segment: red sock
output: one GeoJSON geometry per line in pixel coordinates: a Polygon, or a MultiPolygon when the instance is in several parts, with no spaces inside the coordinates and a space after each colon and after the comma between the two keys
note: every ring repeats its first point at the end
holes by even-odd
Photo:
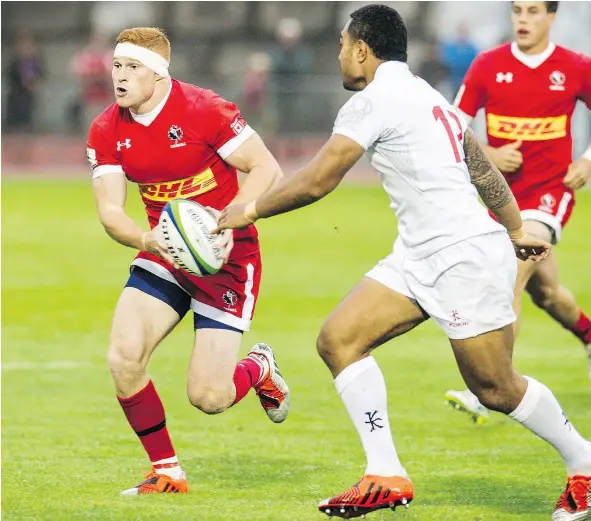
{"type": "Polygon", "coordinates": [[[236,390],[236,396],[233,405],[237,403],[244,398],[252,386],[253,387],[259,381],[265,369],[263,365],[252,357],[247,357],[238,364],[235,370],[233,378],[236,390]]]}
{"type": "Polygon", "coordinates": [[[126,398],[117,397],[131,427],[135,431],[148,455],[151,462],[155,462],[167,458],[175,457],[175,453],[166,427],[165,412],[161,401],[151,380],[145,387],[133,396],[126,398]]]}
{"type": "Polygon", "coordinates": [[[569,328],[584,344],[591,344],[591,320],[581,311],[579,317],[577,321],[574,325],[569,328]]]}

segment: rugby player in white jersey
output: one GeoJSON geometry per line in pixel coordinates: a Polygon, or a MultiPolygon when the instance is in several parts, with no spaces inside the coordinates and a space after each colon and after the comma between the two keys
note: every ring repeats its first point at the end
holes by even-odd
{"type": "Polygon", "coordinates": [[[368,460],[364,477],[349,490],[320,503],[319,509],[329,515],[351,518],[382,508],[406,505],[413,499],[413,485],[397,455],[389,425],[385,380],[370,351],[383,343],[406,332],[431,317],[448,336],[461,373],[468,387],[486,407],[506,414],[555,447],[565,461],[568,482],[552,516],[553,521],[578,521],[590,518],[588,501],[591,470],[591,444],[572,427],[551,391],[542,383],[517,373],[512,366],[514,312],[512,306],[518,258],[540,261],[550,253],[550,244],[525,233],[517,203],[500,171],[492,164],[452,104],[407,68],[407,31],[397,11],[384,5],[367,5],[354,12],[342,32],[340,59],[344,88],[357,92],[340,110],[330,139],[310,163],[253,202],[228,206],[219,217],[219,229],[236,228],[313,203],[334,190],[349,169],[366,153],[382,181],[398,221],[399,236],[390,255],[377,264],[352,290],[324,323],[317,341],[318,352],[334,376],[335,386],[360,436],[368,460]],[[478,195],[499,221],[492,219],[478,200],[478,195]]]}

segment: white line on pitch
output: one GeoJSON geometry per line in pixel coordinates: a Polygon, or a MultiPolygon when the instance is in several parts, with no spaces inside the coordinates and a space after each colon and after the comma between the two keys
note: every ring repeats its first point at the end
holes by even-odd
{"type": "Polygon", "coordinates": [[[87,362],[65,361],[57,361],[42,363],[37,363],[26,361],[14,361],[12,362],[5,362],[1,364],[2,371],[21,370],[48,370],[71,369],[82,367],[91,365],[87,362]]]}

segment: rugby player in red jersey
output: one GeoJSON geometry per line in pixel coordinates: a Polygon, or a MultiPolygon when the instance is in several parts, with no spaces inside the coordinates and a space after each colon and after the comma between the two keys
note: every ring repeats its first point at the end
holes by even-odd
{"type": "MultiPolygon", "coordinates": [[[[559,2],[513,2],[511,14],[515,41],[480,54],[471,65],[455,103],[469,123],[481,107],[485,109],[488,143],[485,148],[495,164],[504,174],[520,207],[526,231],[540,238],[557,244],[563,230],[570,217],[575,203],[575,192],[591,178],[591,145],[582,156],[573,161],[572,150],[571,120],[577,101],[581,100],[591,109],[591,58],[554,44],[550,40],[550,30],[559,2]]],[[[543,263],[520,262],[516,286],[514,308],[519,318],[523,290],[529,293],[534,303],[577,337],[584,345],[589,358],[589,375],[591,379],[591,321],[575,300],[571,292],[559,283],[556,256],[552,253],[543,263]]],[[[486,420],[488,413],[469,392],[449,391],[446,396],[450,402],[470,414],[477,421],[486,420]]]]}
{"type": "Polygon", "coordinates": [[[147,364],[154,350],[190,309],[194,315],[195,339],[188,370],[187,392],[190,403],[209,415],[219,413],[240,401],[253,386],[270,420],[276,423],[284,421],[289,409],[289,390],[278,370],[271,347],[257,343],[237,365],[242,334],[249,329],[259,290],[261,262],[257,232],[254,226],[222,235],[219,243],[229,257],[221,271],[214,275],[200,278],[177,269],[160,237],[158,218],[165,204],[175,198],[191,199],[218,212],[232,202],[249,201],[263,194],[282,176],[281,169],[261,139],[242,117],[237,107],[209,90],[172,79],[169,74],[170,43],[164,33],[156,28],[132,28],[120,33],[114,53],[112,75],[116,99],[91,125],[87,145],[87,156],[93,171],[93,188],[100,220],[107,233],[119,243],[139,251],[131,267],[131,273],[115,309],[108,360],[118,399],[130,425],[138,436],[152,464],[152,470],[141,483],[121,493],[127,495],[188,491],[188,485],[167,431],[163,405],[146,371],[147,364]],[[126,214],[127,180],[137,184],[144,204],[151,230],[147,232],[126,214]],[[248,173],[243,184],[239,189],[236,170],[248,173]]]}
{"type": "MultiPolygon", "coordinates": [[[[550,39],[550,30],[560,2],[529,2],[515,1],[512,6],[511,19],[516,40],[480,54],[470,66],[454,104],[469,123],[481,108],[485,109],[488,143],[485,148],[493,162],[503,173],[520,207],[524,227],[529,234],[555,244],[560,240],[562,230],[570,218],[575,202],[575,192],[591,179],[591,146],[578,158],[573,160],[571,126],[572,117],[577,101],[582,100],[591,110],[591,58],[552,43],[550,39]]],[[[518,332],[522,293],[527,291],[535,304],[572,333],[584,344],[588,358],[588,372],[591,379],[591,321],[575,300],[570,291],[560,284],[556,257],[553,252],[541,263],[519,262],[514,304],[518,319],[514,325],[518,332]]],[[[590,501],[588,495],[591,477],[571,476],[558,504],[553,518],[562,520],[587,519],[590,501]]],[[[446,392],[446,400],[457,408],[471,415],[474,421],[480,422],[488,420],[488,411],[469,390],[446,392]]]]}

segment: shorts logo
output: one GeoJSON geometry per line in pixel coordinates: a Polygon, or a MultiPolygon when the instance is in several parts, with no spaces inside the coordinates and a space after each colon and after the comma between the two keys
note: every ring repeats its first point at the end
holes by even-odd
{"type": "Polygon", "coordinates": [[[487,116],[487,130],[489,135],[507,140],[540,141],[556,139],[566,137],[567,115],[563,115],[555,117],[535,118],[524,118],[505,116],[489,113],[487,116]]]}
{"type": "Polygon", "coordinates": [[[553,213],[553,209],[556,204],[556,200],[554,196],[550,193],[546,193],[540,197],[540,204],[537,208],[541,210],[549,213],[553,213]]]}
{"type": "Polygon", "coordinates": [[[461,318],[458,311],[456,310],[452,310],[452,321],[449,322],[449,327],[463,327],[469,325],[469,321],[465,320],[461,318]]]}
{"type": "Polygon", "coordinates": [[[566,78],[565,74],[561,72],[556,70],[551,73],[549,77],[551,84],[549,87],[550,90],[557,91],[564,91],[565,89],[564,83],[565,85],[566,78]]]}
{"type": "Polygon", "coordinates": [[[186,142],[180,142],[183,137],[183,132],[180,127],[176,125],[172,125],[168,132],[168,137],[175,143],[169,147],[172,148],[177,148],[186,146],[186,142]]]}
{"type": "Polygon", "coordinates": [[[225,305],[225,309],[229,311],[235,312],[237,311],[235,307],[236,304],[238,300],[238,297],[236,293],[232,290],[227,290],[222,296],[222,300],[224,301],[225,305]]]}
{"type": "Polygon", "coordinates": [[[211,169],[205,171],[184,179],[168,182],[149,184],[139,184],[140,193],[145,200],[158,201],[166,202],[176,198],[181,198],[188,199],[207,192],[217,187],[217,183],[211,169]]]}

